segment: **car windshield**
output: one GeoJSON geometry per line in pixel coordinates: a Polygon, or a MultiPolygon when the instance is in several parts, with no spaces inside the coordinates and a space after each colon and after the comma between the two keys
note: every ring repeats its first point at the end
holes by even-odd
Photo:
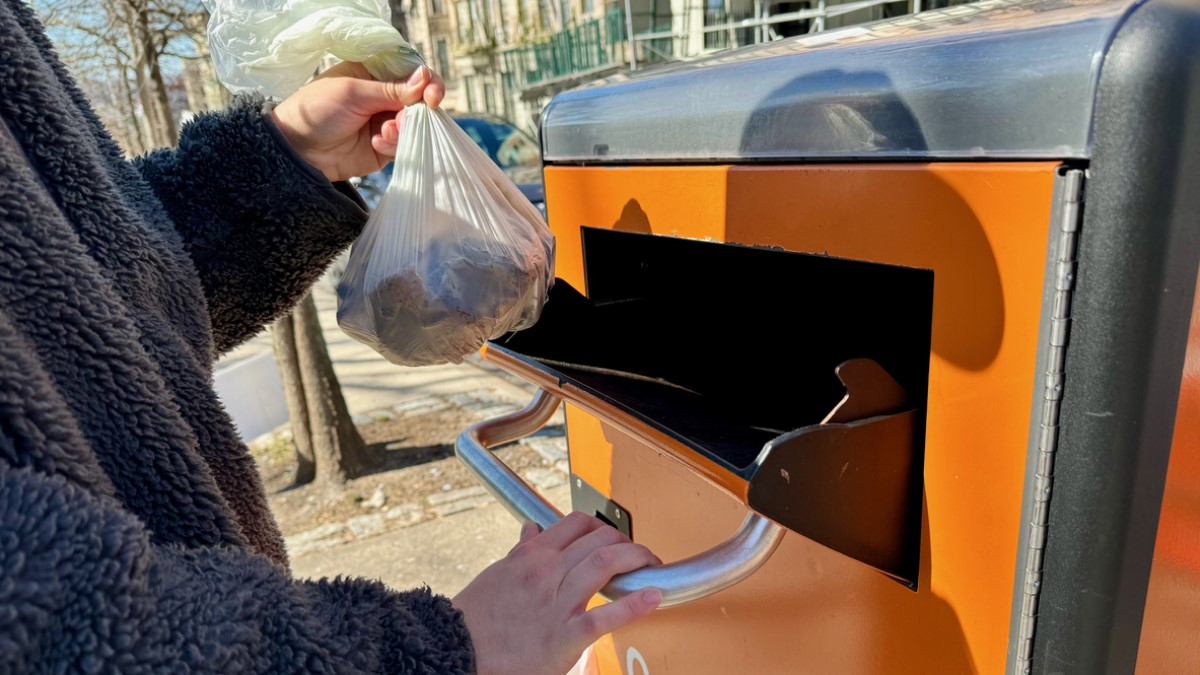
{"type": "Polygon", "coordinates": [[[476,117],[456,117],[455,121],[497,165],[506,170],[524,167],[538,167],[540,163],[540,153],[537,143],[526,134],[512,125],[476,117]]]}

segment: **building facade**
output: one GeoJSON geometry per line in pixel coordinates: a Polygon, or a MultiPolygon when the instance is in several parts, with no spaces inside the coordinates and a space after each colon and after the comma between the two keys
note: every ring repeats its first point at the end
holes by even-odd
{"type": "Polygon", "coordinates": [[[447,109],[493,113],[532,133],[536,131],[539,113],[556,93],[602,77],[743,46],[767,42],[963,3],[968,0],[417,0],[402,0],[408,38],[448,83],[447,109]]]}

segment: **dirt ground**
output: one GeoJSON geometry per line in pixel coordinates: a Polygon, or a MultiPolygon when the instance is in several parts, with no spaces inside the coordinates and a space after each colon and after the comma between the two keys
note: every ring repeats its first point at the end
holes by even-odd
{"type": "MultiPolygon", "coordinates": [[[[308,531],[325,524],[343,522],[353,517],[403,508],[404,519],[387,519],[396,528],[436,517],[427,498],[431,495],[477,486],[477,482],[454,456],[453,444],[457,436],[468,426],[481,420],[472,413],[452,405],[447,409],[421,415],[399,416],[391,420],[371,422],[358,427],[377,465],[373,470],[342,485],[293,485],[296,465],[294,444],[286,435],[251,449],[257,460],[271,506],[285,537],[308,531]]],[[[499,450],[498,455],[516,471],[549,465],[542,457],[522,445],[516,444],[499,450]]]]}

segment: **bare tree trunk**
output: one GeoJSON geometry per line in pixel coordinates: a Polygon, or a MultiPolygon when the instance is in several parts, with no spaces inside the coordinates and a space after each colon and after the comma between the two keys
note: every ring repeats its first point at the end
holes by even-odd
{"type": "Polygon", "coordinates": [[[130,95],[127,83],[122,83],[118,76],[101,82],[97,86],[103,88],[106,94],[107,100],[111,102],[111,110],[106,112],[97,101],[93,99],[96,112],[124,153],[129,156],[141,155],[141,149],[136,118],[128,113],[130,95]]]}
{"type": "Polygon", "coordinates": [[[185,59],[183,66],[183,76],[189,109],[194,113],[198,113],[208,110],[208,104],[204,89],[200,63],[195,59],[185,59]]]}
{"type": "Polygon", "coordinates": [[[172,147],[177,141],[177,133],[171,113],[165,84],[159,64],[158,50],[150,30],[148,12],[144,0],[125,0],[125,19],[131,47],[135,55],[133,67],[135,71],[143,112],[149,123],[150,134],[154,147],[172,147]]]}
{"type": "Polygon", "coordinates": [[[310,292],[297,307],[293,315],[295,344],[308,408],[318,482],[339,482],[361,475],[369,466],[366,447],[352,420],[329,356],[319,322],[315,303],[310,292]]]}
{"type": "Polygon", "coordinates": [[[142,48],[146,56],[145,61],[148,71],[149,79],[153,86],[153,94],[155,102],[155,113],[162,143],[168,147],[176,146],[178,139],[178,131],[175,125],[170,106],[167,88],[161,71],[158,48],[149,29],[147,12],[144,5],[138,13],[138,28],[143,44],[142,48]]]}
{"type": "Polygon", "coordinates": [[[168,91],[159,64],[157,57],[150,61],[150,79],[154,86],[155,108],[157,119],[157,124],[161,134],[161,141],[165,147],[174,147],[178,141],[178,132],[170,106],[168,91]]]}
{"type": "Polygon", "coordinates": [[[294,318],[291,313],[276,321],[271,330],[275,357],[282,381],[296,453],[297,467],[294,483],[300,485],[312,482],[316,475],[316,468],[310,422],[294,334],[294,318]]]}
{"type": "Polygon", "coordinates": [[[231,94],[219,80],[210,60],[205,60],[202,64],[202,71],[204,79],[205,90],[209,109],[212,110],[222,109],[226,107],[230,104],[232,98],[231,94]]]}
{"type": "Polygon", "coordinates": [[[231,93],[220,82],[211,59],[206,40],[199,38],[196,42],[199,56],[198,61],[200,75],[206,99],[207,109],[212,110],[222,109],[228,106],[231,100],[231,93]]]}
{"type": "Polygon", "coordinates": [[[149,150],[163,146],[158,128],[156,116],[154,112],[155,104],[146,76],[145,65],[140,52],[132,66],[134,73],[138,97],[142,110],[141,120],[144,124],[145,135],[147,142],[145,150],[149,150]]]}
{"type": "Polygon", "coordinates": [[[128,67],[122,64],[117,81],[127,117],[126,125],[130,139],[130,146],[126,150],[133,155],[141,155],[148,150],[141,125],[136,114],[136,107],[132,92],[129,86],[128,73],[128,67]]]}
{"type": "Polygon", "coordinates": [[[206,110],[217,110],[227,107],[230,101],[229,91],[220,83],[213,65],[207,35],[210,13],[202,6],[198,6],[195,11],[188,15],[183,21],[187,36],[191,39],[196,50],[196,58],[192,61],[196,66],[196,74],[202,88],[206,110]]]}

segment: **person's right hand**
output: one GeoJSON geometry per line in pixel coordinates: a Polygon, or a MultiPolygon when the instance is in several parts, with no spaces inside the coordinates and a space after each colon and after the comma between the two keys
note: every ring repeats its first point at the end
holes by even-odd
{"type": "Polygon", "coordinates": [[[439,106],[445,94],[444,80],[422,65],[406,81],[376,82],[361,63],[343,62],[328,69],[278,104],[272,111],[274,122],[286,140],[298,154],[333,182],[377,171],[393,159],[397,149],[398,134],[397,111],[421,102],[431,107],[439,106]]]}
{"type": "Polygon", "coordinates": [[[658,589],[646,589],[587,611],[587,603],[614,575],[661,563],[646,547],[633,543],[617,530],[592,517],[575,511],[539,534],[536,524],[525,523],[518,543],[506,557],[489,566],[451,601],[462,612],[474,645],[479,675],[563,675],[571,668],[585,648],[600,637],[651,613],[662,599],[658,589]]]}

